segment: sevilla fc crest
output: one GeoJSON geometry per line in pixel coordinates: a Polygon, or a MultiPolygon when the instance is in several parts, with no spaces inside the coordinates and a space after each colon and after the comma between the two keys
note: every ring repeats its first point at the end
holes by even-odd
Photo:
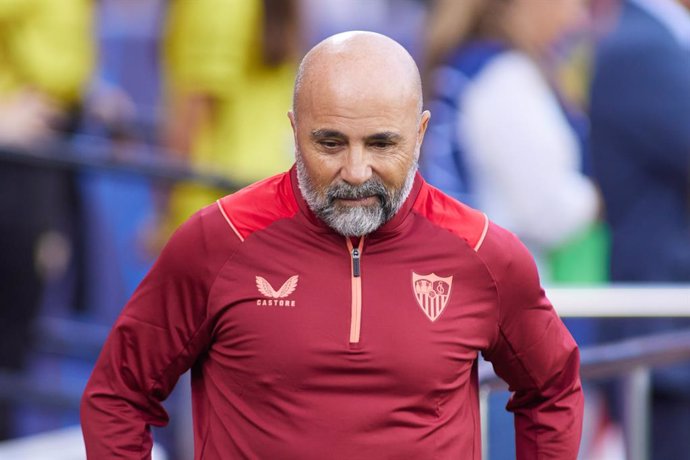
{"type": "Polygon", "coordinates": [[[450,297],[453,276],[443,278],[434,274],[426,275],[419,275],[413,272],[412,277],[413,289],[418,303],[422,310],[432,322],[436,320],[445,308],[450,297]]]}

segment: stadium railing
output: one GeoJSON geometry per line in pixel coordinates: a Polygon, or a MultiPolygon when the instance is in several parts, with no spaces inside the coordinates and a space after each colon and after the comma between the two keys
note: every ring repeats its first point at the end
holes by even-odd
{"type": "Polygon", "coordinates": [[[156,146],[142,143],[127,143],[126,146],[114,147],[113,142],[102,137],[79,134],[72,137],[71,141],[58,141],[28,149],[0,145],[0,162],[5,162],[53,168],[63,170],[86,171],[96,171],[148,177],[154,180],[171,183],[185,180],[221,189],[236,190],[244,185],[227,177],[210,172],[191,169],[187,163],[174,160],[175,156],[156,146]]]}
{"type": "MultiPolygon", "coordinates": [[[[615,377],[623,380],[623,427],[627,460],[649,460],[649,445],[651,377],[651,369],[665,365],[690,361],[690,329],[635,338],[616,343],[591,346],[581,348],[581,376],[584,381],[595,381],[615,377]]],[[[629,317],[690,317],[690,285],[677,285],[608,285],[600,287],[552,287],[547,289],[547,294],[561,317],[591,317],[606,318],[629,317]]],[[[488,397],[492,391],[507,389],[506,384],[496,376],[488,363],[482,362],[479,371],[483,458],[489,458],[488,417],[488,397]]]]}

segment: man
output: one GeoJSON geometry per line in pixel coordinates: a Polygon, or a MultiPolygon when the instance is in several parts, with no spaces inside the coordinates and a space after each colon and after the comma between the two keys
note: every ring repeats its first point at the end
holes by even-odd
{"type": "Polygon", "coordinates": [[[179,229],[123,312],[103,350],[84,395],[82,417],[89,458],[142,458],[152,445],[147,426],[167,423],[161,404],[185,369],[192,368],[196,458],[270,458],[293,459],[349,458],[481,458],[477,377],[477,354],[482,353],[516,392],[508,407],[516,414],[518,459],[575,459],[579,442],[583,401],[578,373],[578,350],[541,290],[532,258],[514,236],[489,222],[486,217],[429,187],[415,171],[420,148],[430,114],[422,111],[421,86],[418,70],[409,54],[393,40],[375,33],[355,32],[336,35],[317,45],[302,61],[295,86],[293,111],[289,115],[296,141],[296,165],[289,172],[257,183],[200,211],[179,229]]]}
{"type": "MultiPolygon", "coordinates": [[[[612,281],[632,283],[688,283],[690,279],[690,128],[690,11],[690,0],[627,0],[622,3],[620,14],[613,28],[598,47],[591,99],[592,147],[595,170],[606,206],[606,217],[611,229],[612,242],[611,247],[610,276],[612,281]]],[[[653,460],[686,458],[690,447],[690,365],[685,364],[655,372],[653,377],[651,438],[653,460]]],[[[614,327],[603,330],[604,341],[690,327],[690,320],[676,318],[618,319],[614,327]]]]}

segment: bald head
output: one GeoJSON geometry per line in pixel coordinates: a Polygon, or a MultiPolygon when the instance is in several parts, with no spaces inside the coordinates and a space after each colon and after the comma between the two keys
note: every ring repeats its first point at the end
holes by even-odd
{"type": "Polygon", "coordinates": [[[321,42],[309,51],[300,64],[295,84],[293,99],[293,110],[297,119],[301,110],[307,110],[316,98],[327,98],[337,105],[345,101],[352,103],[364,103],[376,99],[398,104],[411,104],[417,112],[421,114],[423,101],[420,75],[416,63],[410,55],[400,44],[386,36],[372,32],[353,31],[334,35],[321,42]]]}

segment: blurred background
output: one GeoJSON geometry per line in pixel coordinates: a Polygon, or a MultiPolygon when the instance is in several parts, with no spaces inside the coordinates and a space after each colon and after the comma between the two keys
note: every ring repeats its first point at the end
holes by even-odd
{"type": "MultiPolygon", "coordinates": [[[[689,459],[690,441],[690,0],[0,0],[0,459],[84,459],[79,428],[79,397],[112,323],[174,229],[195,210],[247,184],[289,168],[294,157],[288,118],[297,63],[308,49],[330,34],[352,29],[379,31],[401,42],[416,59],[423,75],[426,107],[433,113],[419,168],[430,183],[485,212],[498,223],[517,233],[533,252],[548,294],[582,349],[587,408],[581,459],[689,459]]],[[[509,393],[482,367],[485,459],[515,459],[511,416],[504,411],[509,393]]],[[[173,460],[193,458],[188,385],[184,376],[167,402],[171,424],[155,431],[155,456],[173,460]]]]}

